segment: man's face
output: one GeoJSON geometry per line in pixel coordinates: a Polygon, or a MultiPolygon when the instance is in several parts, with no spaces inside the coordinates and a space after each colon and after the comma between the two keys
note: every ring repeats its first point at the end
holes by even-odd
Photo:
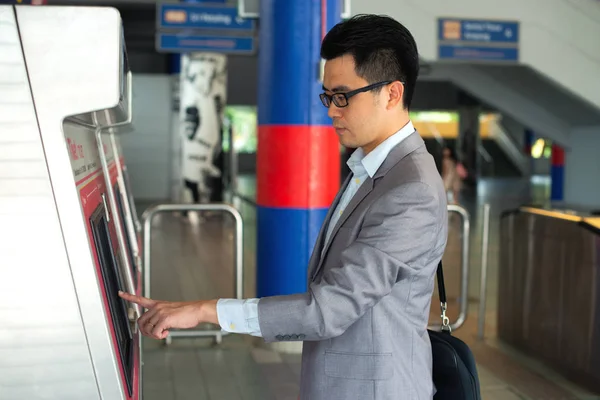
{"type": "MultiPolygon", "coordinates": [[[[367,152],[376,146],[377,138],[381,130],[381,125],[385,119],[383,114],[385,110],[385,87],[379,92],[368,91],[356,94],[349,99],[347,107],[338,107],[332,102],[327,113],[332,119],[336,132],[342,145],[351,148],[363,147],[367,152]]],[[[364,87],[370,84],[355,73],[355,63],[352,55],[343,55],[343,56],[330,60],[325,63],[323,84],[326,94],[343,93],[364,87]]]]}

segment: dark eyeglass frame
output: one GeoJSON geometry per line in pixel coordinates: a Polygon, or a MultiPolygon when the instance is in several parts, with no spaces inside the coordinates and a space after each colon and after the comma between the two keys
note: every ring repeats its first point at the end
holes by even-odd
{"type": "Polygon", "coordinates": [[[332,102],[337,108],[343,108],[349,106],[349,99],[355,95],[361,93],[369,91],[379,87],[384,86],[393,82],[394,81],[382,81],[357,89],[347,92],[337,92],[330,95],[322,92],[319,96],[322,103],[326,108],[330,107],[332,102]],[[346,103],[344,105],[342,101],[346,103]]]}

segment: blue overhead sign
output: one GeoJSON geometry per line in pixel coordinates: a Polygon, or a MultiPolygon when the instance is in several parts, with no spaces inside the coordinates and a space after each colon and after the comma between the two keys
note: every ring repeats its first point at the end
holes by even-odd
{"type": "Polygon", "coordinates": [[[438,23],[438,53],[439,59],[482,61],[519,61],[519,23],[514,21],[477,20],[449,18],[439,18],[438,23]]]}
{"type": "Polygon", "coordinates": [[[40,5],[44,4],[44,0],[0,0],[0,5],[40,5]]]}
{"type": "Polygon", "coordinates": [[[212,5],[206,5],[206,3],[185,3],[171,4],[159,4],[157,15],[157,29],[167,29],[171,28],[180,29],[185,28],[192,29],[215,30],[242,31],[252,31],[256,28],[254,21],[240,17],[236,6],[212,5]]]}
{"type": "Polygon", "coordinates": [[[255,52],[255,39],[251,37],[210,36],[208,35],[158,33],[156,47],[158,51],[174,53],[201,52],[214,52],[230,54],[251,54],[255,52]]]}

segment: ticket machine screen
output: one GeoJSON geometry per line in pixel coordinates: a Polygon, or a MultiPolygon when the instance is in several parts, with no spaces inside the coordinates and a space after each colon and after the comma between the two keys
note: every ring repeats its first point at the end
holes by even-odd
{"type": "Polygon", "coordinates": [[[134,347],[133,338],[127,312],[126,302],[117,295],[119,290],[126,291],[126,287],[119,271],[118,259],[114,251],[110,237],[108,224],[106,219],[103,205],[101,204],[95,211],[90,218],[90,223],[101,271],[102,280],[110,310],[110,316],[116,337],[121,362],[125,377],[127,387],[130,397],[132,394],[133,386],[134,347]]]}

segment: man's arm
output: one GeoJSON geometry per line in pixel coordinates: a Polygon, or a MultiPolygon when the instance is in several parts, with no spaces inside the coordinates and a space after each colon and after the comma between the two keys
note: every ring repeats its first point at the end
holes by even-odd
{"type": "Polygon", "coordinates": [[[358,238],[342,252],[338,267],[327,269],[319,283],[311,283],[308,292],[303,294],[262,298],[258,308],[259,324],[265,341],[298,340],[323,340],[340,335],[369,309],[390,293],[396,283],[405,285],[408,297],[412,277],[436,254],[434,248],[446,217],[445,199],[440,199],[437,190],[424,183],[412,182],[392,190],[374,203],[366,216],[358,238]]]}
{"type": "Polygon", "coordinates": [[[193,328],[202,322],[206,322],[221,326],[224,331],[235,333],[243,333],[261,337],[257,314],[257,305],[260,299],[250,299],[244,300],[232,299],[186,302],[171,302],[155,300],[129,294],[130,293],[119,292],[119,296],[128,301],[136,303],[148,310],[137,320],[142,334],[157,339],[167,338],[170,328],[193,328]]]}
{"type": "Polygon", "coordinates": [[[286,340],[322,340],[340,335],[353,323],[391,291],[395,284],[407,285],[407,297],[411,282],[406,279],[414,274],[432,258],[436,239],[447,220],[445,199],[440,199],[435,189],[424,183],[412,182],[401,186],[388,193],[373,204],[368,212],[357,240],[342,252],[339,266],[328,270],[318,284],[312,282],[307,293],[294,295],[267,297],[248,301],[248,315],[257,311],[258,321],[241,313],[241,321],[249,320],[248,329],[235,326],[234,318],[222,317],[223,321],[219,324],[218,300],[187,302],[164,302],[120,292],[121,298],[138,304],[148,310],[139,318],[138,323],[143,334],[158,339],[166,338],[171,328],[192,328],[203,322],[221,325],[225,330],[238,330],[242,333],[261,334],[267,342],[286,340]],[[234,322],[235,329],[227,325],[234,322]],[[259,327],[251,328],[257,321],[259,327]]]}

